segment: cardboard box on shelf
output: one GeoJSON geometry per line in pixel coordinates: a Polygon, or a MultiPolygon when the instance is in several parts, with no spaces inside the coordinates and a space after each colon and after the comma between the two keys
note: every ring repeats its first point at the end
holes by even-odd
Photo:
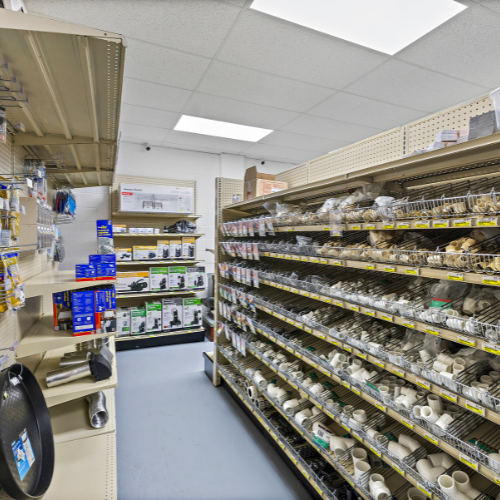
{"type": "Polygon", "coordinates": [[[95,319],[94,290],[86,290],[84,291],[73,291],[71,295],[73,324],[73,336],[76,336],[92,334],[96,332],[95,319]]]}
{"type": "Polygon", "coordinates": [[[201,327],[202,323],[202,307],[201,298],[187,298],[183,300],[183,318],[184,328],[197,328],[201,327]]]}
{"type": "Polygon", "coordinates": [[[182,237],[182,256],[183,260],[192,260],[195,258],[196,254],[196,239],[193,237],[182,237]]]}
{"type": "Polygon", "coordinates": [[[169,290],[169,267],[155,267],[150,269],[150,291],[165,291],[169,290]]]}
{"type": "Polygon", "coordinates": [[[118,308],[116,313],[117,317],[117,336],[127,336],[131,334],[131,316],[129,308],[118,308]]]}
{"type": "Polygon", "coordinates": [[[112,287],[94,290],[95,320],[96,333],[100,333],[115,332],[117,329],[116,306],[116,299],[115,286],[110,286],[112,287]]]}
{"type": "Polygon", "coordinates": [[[158,260],[158,246],[133,246],[133,260],[158,260]]]}
{"type": "Polygon", "coordinates": [[[170,259],[174,260],[178,260],[182,259],[182,239],[171,239],[170,242],[170,259]]]}
{"type": "Polygon", "coordinates": [[[158,258],[161,260],[165,260],[170,259],[170,240],[161,240],[157,241],[158,254],[158,258]]]}
{"type": "Polygon", "coordinates": [[[154,332],[161,331],[162,327],[162,303],[159,301],[146,301],[145,305],[146,311],[146,332],[154,332]]]}
{"type": "Polygon", "coordinates": [[[244,178],[244,200],[248,200],[259,196],[273,193],[288,188],[288,183],[275,180],[276,176],[273,174],[258,173],[256,165],[246,170],[244,178]]]}
{"type": "Polygon", "coordinates": [[[187,288],[190,289],[200,288],[204,288],[206,283],[206,278],[205,267],[195,266],[186,268],[187,274],[187,288]]]}
{"type": "Polygon", "coordinates": [[[117,262],[130,261],[132,261],[132,248],[115,248],[115,253],[117,262]]]}
{"type": "Polygon", "coordinates": [[[181,290],[186,289],[187,285],[186,267],[169,267],[169,290],[181,290]]]}
{"type": "Polygon", "coordinates": [[[143,307],[135,307],[131,309],[131,335],[141,335],[146,333],[146,309],[143,307]]]}
{"type": "Polygon", "coordinates": [[[183,328],[183,299],[179,298],[166,298],[162,300],[162,329],[165,331],[173,330],[177,330],[183,328]]]}
{"type": "Polygon", "coordinates": [[[127,271],[125,272],[117,272],[116,285],[116,291],[119,293],[127,292],[131,293],[135,293],[149,291],[150,289],[149,271],[127,271]]]}

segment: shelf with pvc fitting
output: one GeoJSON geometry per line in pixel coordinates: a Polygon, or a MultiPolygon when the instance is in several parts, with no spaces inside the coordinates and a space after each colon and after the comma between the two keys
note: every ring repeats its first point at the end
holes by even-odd
{"type": "Polygon", "coordinates": [[[197,260],[142,260],[134,261],[116,262],[117,266],[128,266],[151,265],[156,265],[160,264],[165,265],[179,265],[194,264],[205,261],[201,260],[195,259],[197,260]]]}
{"type": "MultiPolygon", "coordinates": [[[[429,431],[403,416],[388,406],[383,404],[367,393],[352,386],[330,370],[320,366],[319,360],[312,360],[312,356],[307,356],[302,353],[295,352],[293,346],[288,346],[282,341],[262,332],[259,332],[277,345],[286,349],[286,351],[295,356],[330,378],[337,383],[342,385],[356,394],[380,410],[431,442],[456,459],[494,482],[498,475],[488,467],[474,460],[441,438],[435,436],[429,431]]],[[[286,381],[294,387],[298,387],[295,383],[265,360],[258,353],[254,356],[261,361],[281,378],[286,381]]],[[[313,397],[302,392],[300,394],[307,398],[322,410],[325,407],[313,397]]],[[[487,422],[480,425],[489,425],[494,426],[493,422],[487,422]]],[[[253,349],[247,344],[247,349],[254,354],[253,349]]],[[[353,352],[351,348],[348,352],[353,352]]]]}
{"type": "Polygon", "coordinates": [[[179,219],[177,220],[186,219],[197,219],[203,217],[202,215],[190,214],[176,213],[178,214],[166,213],[157,213],[135,212],[127,212],[114,212],[111,214],[114,218],[115,216],[120,217],[120,216],[129,218],[132,217],[153,217],[158,218],[179,219]]]}
{"type": "MultiPolygon", "coordinates": [[[[256,304],[256,308],[265,312],[280,320],[296,327],[304,331],[333,345],[343,349],[345,345],[348,346],[349,352],[356,356],[384,369],[405,380],[448,400],[452,403],[479,414],[485,418],[495,423],[500,424],[500,414],[486,407],[482,407],[475,402],[469,400],[464,397],[434,383],[423,377],[418,376],[397,365],[381,359],[359,349],[345,341],[341,341],[329,335],[325,334],[277,313],[263,306],[256,304]]],[[[262,330],[260,333],[267,336],[262,330]]]]}
{"type": "Polygon", "coordinates": [[[419,276],[437,279],[457,281],[468,283],[481,285],[500,286],[500,275],[482,274],[470,272],[463,272],[457,269],[438,269],[430,267],[412,267],[403,265],[373,262],[342,259],[328,258],[321,256],[309,256],[290,254],[286,254],[271,252],[263,252],[259,255],[266,257],[326,265],[347,268],[359,269],[411,276],[419,276]]]}
{"type": "MultiPolygon", "coordinates": [[[[370,500],[367,496],[356,487],[351,479],[344,476],[338,469],[334,461],[326,449],[320,447],[311,438],[307,432],[302,431],[292,418],[291,418],[279,407],[263,392],[257,389],[262,396],[289,422],[300,435],[338,471],[344,478],[365,500],[370,500]]],[[[219,372],[230,386],[237,394],[251,412],[255,414],[262,424],[265,418],[262,413],[259,411],[247,400],[246,395],[242,395],[240,390],[236,383],[230,383],[228,375],[224,373],[222,365],[217,368],[219,372]]],[[[311,483],[317,492],[323,496],[325,494],[315,482],[311,482],[311,474],[304,474],[304,470],[299,467],[301,471],[311,483]]],[[[231,362],[240,372],[248,380],[253,383],[252,379],[247,376],[243,370],[241,370],[237,364],[232,361],[231,362]]],[[[299,455],[292,454],[296,456],[292,460],[297,466],[297,457],[300,461],[299,455]]],[[[266,430],[272,427],[272,423],[266,419],[267,426],[266,430]]],[[[231,358],[221,351],[224,356],[229,360],[231,358]]],[[[327,495],[323,498],[332,498],[327,495]]],[[[284,447],[280,444],[282,448],[284,447]]]]}
{"type": "MultiPolygon", "coordinates": [[[[220,365],[216,369],[232,390],[246,406],[249,411],[256,417],[260,424],[270,435],[277,443],[287,456],[322,498],[326,500],[333,499],[332,495],[325,492],[317,483],[313,477],[315,474],[304,462],[294,449],[281,439],[279,432],[275,429],[273,425],[261,411],[256,408],[248,401],[247,397],[238,386],[224,370],[220,365]]],[[[359,494],[363,494],[358,489],[353,486],[359,494]]],[[[364,500],[369,500],[367,497],[363,495],[364,500]]],[[[313,445],[316,449],[318,445],[313,445]]]]}
{"type": "Polygon", "coordinates": [[[285,291],[296,294],[349,310],[353,312],[358,312],[377,319],[425,333],[443,338],[465,346],[484,350],[486,352],[500,356],[500,346],[490,343],[483,339],[430,324],[425,323],[408,318],[404,318],[390,313],[348,302],[343,299],[338,299],[278,283],[268,280],[260,279],[260,283],[285,291]]]}
{"type": "Polygon", "coordinates": [[[202,233],[153,233],[147,234],[125,233],[114,233],[112,238],[119,237],[149,237],[166,238],[185,237],[189,237],[198,238],[205,235],[202,233]]]}
{"type": "MultiPolygon", "coordinates": [[[[351,428],[331,413],[314,398],[298,388],[286,378],[282,377],[285,381],[297,390],[300,396],[307,399],[326,414],[338,425],[345,430],[360,443],[364,445],[367,449],[375,454],[384,461],[401,476],[413,485],[426,492],[427,495],[435,500],[439,498],[434,495],[424,486],[409,474],[405,472],[403,466],[397,464],[388,456],[383,451],[361,437],[357,431],[351,428]]],[[[295,419],[289,415],[279,406],[263,391],[256,386],[258,391],[310,444],[328,460],[328,462],[338,470],[336,463],[330,452],[317,444],[307,431],[299,426],[295,419]]],[[[225,351],[221,350],[222,354],[237,368],[243,376],[253,384],[256,384],[225,351]]],[[[252,352],[259,360],[267,364],[261,357],[252,352]]],[[[336,390],[342,389],[344,385],[339,385],[336,390]]],[[[363,492],[356,488],[359,493],[364,496],[363,492]]],[[[350,480],[346,478],[351,485],[355,487],[350,480]]]]}
{"type": "Polygon", "coordinates": [[[182,295],[186,295],[191,296],[197,293],[204,291],[205,289],[201,288],[199,289],[187,290],[183,290],[163,292],[149,292],[151,291],[133,293],[135,292],[127,293],[123,293],[117,292],[116,298],[121,299],[141,297],[169,296],[182,295]]]}
{"type": "Polygon", "coordinates": [[[112,374],[110,378],[97,382],[90,376],[64,384],[49,388],[46,383],[46,377],[48,372],[58,369],[61,357],[66,353],[73,350],[69,348],[65,348],[48,351],[43,358],[35,373],[35,375],[41,388],[48,407],[57,405],[106,389],[116,388],[118,383],[117,378],[116,353],[114,338],[110,336],[109,347],[114,356],[112,364],[112,374]]]}
{"type": "MultiPolygon", "coordinates": [[[[500,227],[500,214],[494,214],[481,218],[474,215],[467,214],[459,218],[435,219],[419,219],[365,222],[341,223],[335,226],[341,226],[343,231],[385,230],[453,229],[462,228],[500,227]]],[[[331,227],[328,223],[326,224],[283,226],[274,226],[274,233],[291,232],[322,232],[331,231],[331,227]]],[[[234,234],[230,237],[250,237],[246,235],[238,235],[234,234]]]]}

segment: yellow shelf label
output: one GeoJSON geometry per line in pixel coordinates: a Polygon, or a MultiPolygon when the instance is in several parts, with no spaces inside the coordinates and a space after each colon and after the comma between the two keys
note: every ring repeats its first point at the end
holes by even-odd
{"type": "Polygon", "coordinates": [[[349,382],[345,381],[342,381],[342,385],[349,389],[350,389],[350,385],[349,382]]]}
{"type": "Polygon", "coordinates": [[[326,303],[327,303],[331,304],[332,302],[332,300],[328,298],[323,298],[322,300],[326,303]]]}
{"type": "Polygon", "coordinates": [[[359,357],[366,360],[367,359],[367,355],[363,353],[359,352],[357,354],[358,358],[359,357]]]}
{"type": "Polygon", "coordinates": [[[467,465],[471,468],[476,471],[478,471],[478,463],[466,455],[462,453],[460,453],[459,457],[460,461],[467,465]]]}
{"type": "Polygon", "coordinates": [[[381,362],[375,361],[373,361],[373,364],[380,367],[381,368],[385,368],[385,364],[381,362]]]}
{"type": "Polygon", "coordinates": [[[327,264],[329,263],[328,260],[329,259],[320,259],[320,263],[323,264],[327,264]]]}
{"type": "Polygon", "coordinates": [[[352,230],[360,230],[362,229],[360,225],[354,225],[356,226],[352,226],[351,229],[352,230]]]}
{"type": "Polygon", "coordinates": [[[394,229],[394,223],[389,223],[391,224],[385,224],[383,225],[383,229],[388,229],[386,230],[394,229]]]}
{"type": "Polygon", "coordinates": [[[415,227],[421,229],[430,228],[430,221],[416,221],[415,223],[415,227]]]}
{"type": "Polygon", "coordinates": [[[373,264],[366,264],[365,267],[365,269],[370,270],[375,270],[375,265],[373,264]]]}
{"type": "Polygon", "coordinates": [[[375,405],[377,408],[383,412],[386,412],[387,408],[387,407],[379,403],[375,403],[375,405]]]}
{"type": "Polygon", "coordinates": [[[384,269],[385,272],[396,272],[396,270],[395,266],[385,266],[384,269]]]}
{"type": "Polygon", "coordinates": [[[410,421],[407,420],[402,418],[401,421],[401,423],[410,429],[413,430],[414,426],[413,425],[410,421]]]}
{"type": "Polygon", "coordinates": [[[379,457],[381,457],[381,452],[380,452],[376,449],[375,448],[371,448],[371,450],[373,453],[379,457]]]}
{"type": "Polygon", "coordinates": [[[349,346],[344,344],[343,349],[348,352],[351,353],[352,353],[352,347],[349,346]]]}
{"type": "Polygon", "coordinates": [[[344,261],[342,260],[333,260],[331,261],[332,265],[338,266],[342,266],[344,265],[344,261]]]}
{"type": "Polygon", "coordinates": [[[449,226],[449,221],[445,220],[447,221],[438,220],[440,221],[433,221],[433,227],[436,228],[448,228],[449,226]]]}
{"type": "Polygon", "coordinates": [[[447,273],[447,278],[448,280],[459,281],[464,281],[464,274],[462,273],[451,272],[447,273]]]}
{"type": "Polygon", "coordinates": [[[426,333],[437,336],[439,336],[439,331],[437,329],[433,329],[425,327],[427,328],[424,329],[425,333],[426,333]]]}
{"type": "Polygon", "coordinates": [[[399,369],[392,368],[392,373],[401,377],[401,378],[405,378],[405,372],[399,369]]]}
{"type": "Polygon", "coordinates": [[[309,258],[306,256],[301,256],[301,261],[308,262],[309,262],[309,258]]]}
{"type": "Polygon", "coordinates": [[[416,327],[415,323],[407,322],[406,321],[402,323],[402,325],[408,328],[410,328],[415,329],[416,327]]]}
{"type": "Polygon", "coordinates": [[[458,337],[457,340],[458,343],[471,347],[475,347],[476,345],[475,341],[476,340],[465,337],[458,337]]]}
{"type": "Polygon", "coordinates": [[[380,317],[381,319],[389,322],[393,322],[393,316],[387,315],[381,315],[380,317]]]}
{"type": "Polygon", "coordinates": [[[500,346],[497,346],[489,344],[483,342],[482,346],[482,350],[486,352],[500,356],[500,346]]]}
{"type": "Polygon", "coordinates": [[[482,283],[488,285],[496,286],[500,286],[500,277],[493,276],[489,276],[487,277],[483,277],[482,279],[482,283]]]}
{"type": "Polygon", "coordinates": [[[453,221],[453,226],[456,227],[471,227],[472,225],[472,223],[471,219],[457,219],[453,221]]]}
{"type": "Polygon", "coordinates": [[[334,305],[339,307],[343,307],[344,305],[342,301],[334,301],[333,303],[334,305]]]}
{"type": "Polygon", "coordinates": [[[440,445],[439,444],[439,439],[432,435],[433,434],[424,433],[424,438],[428,440],[428,441],[432,443],[436,446],[440,445]]]}
{"type": "Polygon", "coordinates": [[[483,417],[485,416],[485,409],[481,406],[475,403],[466,400],[465,404],[465,408],[483,417]]]}
{"type": "Polygon", "coordinates": [[[315,294],[311,294],[310,297],[313,299],[319,300],[317,299],[319,299],[319,295],[315,294]]]}
{"type": "Polygon", "coordinates": [[[419,275],[420,268],[414,268],[408,267],[406,268],[405,269],[405,274],[412,275],[419,275]]]}
{"type": "Polygon", "coordinates": [[[477,219],[477,226],[482,227],[488,227],[497,226],[498,224],[498,219],[496,218],[488,218],[486,219],[477,219]]]}
{"type": "Polygon", "coordinates": [[[301,260],[300,256],[295,256],[294,254],[293,259],[293,260],[298,261],[300,261],[301,260]]]}
{"type": "Polygon", "coordinates": [[[303,327],[304,331],[305,331],[309,333],[313,332],[312,331],[312,329],[306,326],[303,327]]]}
{"type": "Polygon", "coordinates": [[[405,477],[405,472],[400,469],[395,465],[393,463],[392,468],[395,470],[401,475],[404,477],[405,477]]]}
{"type": "Polygon", "coordinates": [[[359,397],[360,395],[360,391],[356,388],[353,386],[351,388],[352,392],[358,395],[359,397]]]}
{"type": "Polygon", "coordinates": [[[352,311],[359,312],[360,308],[359,310],[359,306],[357,306],[351,305],[350,308],[352,311]]]}
{"type": "Polygon", "coordinates": [[[319,263],[319,259],[317,258],[312,258],[311,256],[310,261],[310,262],[317,263],[319,263]]]}
{"type": "Polygon", "coordinates": [[[351,434],[357,439],[362,442],[362,440],[361,436],[359,436],[356,432],[352,431],[351,430],[351,434]]]}
{"type": "Polygon", "coordinates": [[[430,498],[432,498],[432,494],[426,489],[421,485],[417,483],[417,488],[427,496],[430,498]]]}
{"type": "Polygon", "coordinates": [[[440,396],[454,403],[456,403],[458,398],[458,396],[448,391],[442,389],[440,392],[440,396]]]}
{"type": "Polygon", "coordinates": [[[365,314],[372,317],[375,317],[375,311],[371,310],[365,310],[364,313],[365,314]]]}
{"type": "Polygon", "coordinates": [[[343,428],[349,432],[351,431],[350,427],[349,427],[345,424],[341,424],[343,428]]]}
{"type": "Polygon", "coordinates": [[[431,390],[431,384],[425,380],[420,378],[416,378],[416,385],[417,385],[429,391],[431,390]]]}
{"type": "Polygon", "coordinates": [[[327,336],[318,334],[317,337],[322,339],[324,340],[327,338],[325,337],[327,336]]]}
{"type": "Polygon", "coordinates": [[[376,225],[374,224],[365,224],[365,229],[368,230],[372,230],[376,229],[376,225]]]}

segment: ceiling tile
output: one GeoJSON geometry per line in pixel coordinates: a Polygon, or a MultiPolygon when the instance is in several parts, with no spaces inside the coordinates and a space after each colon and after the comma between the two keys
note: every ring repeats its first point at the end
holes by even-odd
{"type": "Polygon", "coordinates": [[[485,91],[484,87],[461,81],[451,77],[433,72],[395,59],[391,59],[343,90],[348,92],[423,111],[434,112],[467,100],[481,94],[485,91]]]}
{"type": "Polygon", "coordinates": [[[317,152],[276,146],[258,143],[252,146],[245,151],[245,156],[254,156],[260,159],[275,159],[281,161],[286,161],[296,163],[301,163],[317,157],[319,156],[317,152]]]}
{"type": "Polygon", "coordinates": [[[120,115],[120,122],[122,122],[160,128],[171,129],[175,126],[181,115],[177,113],[170,112],[148,108],[126,104],[122,104],[120,115]]]}
{"type": "Polygon", "coordinates": [[[301,135],[288,132],[276,131],[270,134],[259,141],[259,144],[265,144],[300,149],[308,151],[315,151],[319,153],[324,153],[349,145],[349,142],[338,141],[307,135],[301,135]]]}
{"type": "Polygon", "coordinates": [[[317,86],[243,68],[217,61],[214,61],[197,90],[210,94],[254,103],[279,108],[286,110],[303,112],[322,101],[333,93],[333,91],[317,86]]]}
{"type": "Polygon", "coordinates": [[[197,0],[184,1],[180,0],[161,1],[155,0],[128,1],[125,5],[123,0],[110,0],[95,2],[68,2],[57,0],[27,0],[26,5],[28,10],[50,16],[93,27],[116,32],[126,36],[188,52],[209,57],[213,57],[230,29],[240,11],[232,2],[197,0]],[[187,35],[195,32],[195,36],[187,35]],[[67,4],[71,3],[71,9],[67,4]]]}
{"type": "Polygon", "coordinates": [[[215,96],[198,92],[194,92],[183,110],[184,114],[217,120],[270,129],[274,130],[283,126],[299,115],[298,113],[261,105],[229,99],[223,97],[215,96]]]}
{"type": "Polygon", "coordinates": [[[129,104],[147,107],[150,108],[176,112],[181,112],[192,93],[188,90],[176,88],[154,83],[146,82],[129,78],[125,78],[123,87],[122,102],[129,104]]]}
{"type": "MultiPolygon", "coordinates": [[[[500,86],[500,65],[491,62],[500,60],[500,18],[479,5],[466,9],[436,30],[430,33],[425,37],[397,54],[398,58],[439,72],[489,88],[500,86]],[[453,50],[445,50],[444,47],[453,47],[453,50]]],[[[500,13],[500,2],[495,1],[496,9],[500,13]]],[[[460,98],[453,103],[461,102],[460,98]]]]}
{"type": "Polygon", "coordinates": [[[343,122],[305,114],[299,117],[286,126],[282,128],[282,130],[305,135],[320,137],[336,141],[344,141],[350,143],[358,141],[370,136],[377,134],[383,131],[382,129],[367,127],[361,125],[351,124],[343,122]]]}
{"type": "Polygon", "coordinates": [[[314,108],[308,111],[309,114],[337,120],[384,129],[390,129],[413,121],[425,115],[425,112],[410,109],[355,95],[344,92],[338,92],[314,108]]]}
{"type": "Polygon", "coordinates": [[[307,28],[258,12],[246,10],[237,21],[227,40],[217,55],[217,59],[235,64],[334,89],[339,89],[354,81],[389,58],[380,53],[307,28]]]}
{"type": "Polygon", "coordinates": [[[164,141],[169,131],[166,129],[164,129],[140,125],[125,123],[120,123],[120,131],[123,137],[134,138],[138,140],[143,140],[144,142],[153,141],[164,141]]]}
{"type": "Polygon", "coordinates": [[[203,147],[220,152],[242,152],[251,145],[254,144],[252,142],[235,140],[192,133],[172,130],[164,141],[173,144],[180,144],[186,146],[191,146],[203,147]]]}
{"type": "Polygon", "coordinates": [[[203,75],[210,62],[210,59],[185,53],[144,42],[129,39],[128,44],[125,63],[125,76],[138,79],[191,90],[195,88],[203,75]]]}

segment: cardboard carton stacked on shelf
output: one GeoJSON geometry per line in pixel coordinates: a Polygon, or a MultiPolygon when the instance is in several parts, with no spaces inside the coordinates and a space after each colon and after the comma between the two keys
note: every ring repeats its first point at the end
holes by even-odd
{"type": "Polygon", "coordinates": [[[244,200],[248,200],[260,196],[273,193],[288,188],[288,183],[284,182],[276,181],[276,176],[273,174],[258,173],[256,165],[246,170],[244,178],[244,200]]]}

